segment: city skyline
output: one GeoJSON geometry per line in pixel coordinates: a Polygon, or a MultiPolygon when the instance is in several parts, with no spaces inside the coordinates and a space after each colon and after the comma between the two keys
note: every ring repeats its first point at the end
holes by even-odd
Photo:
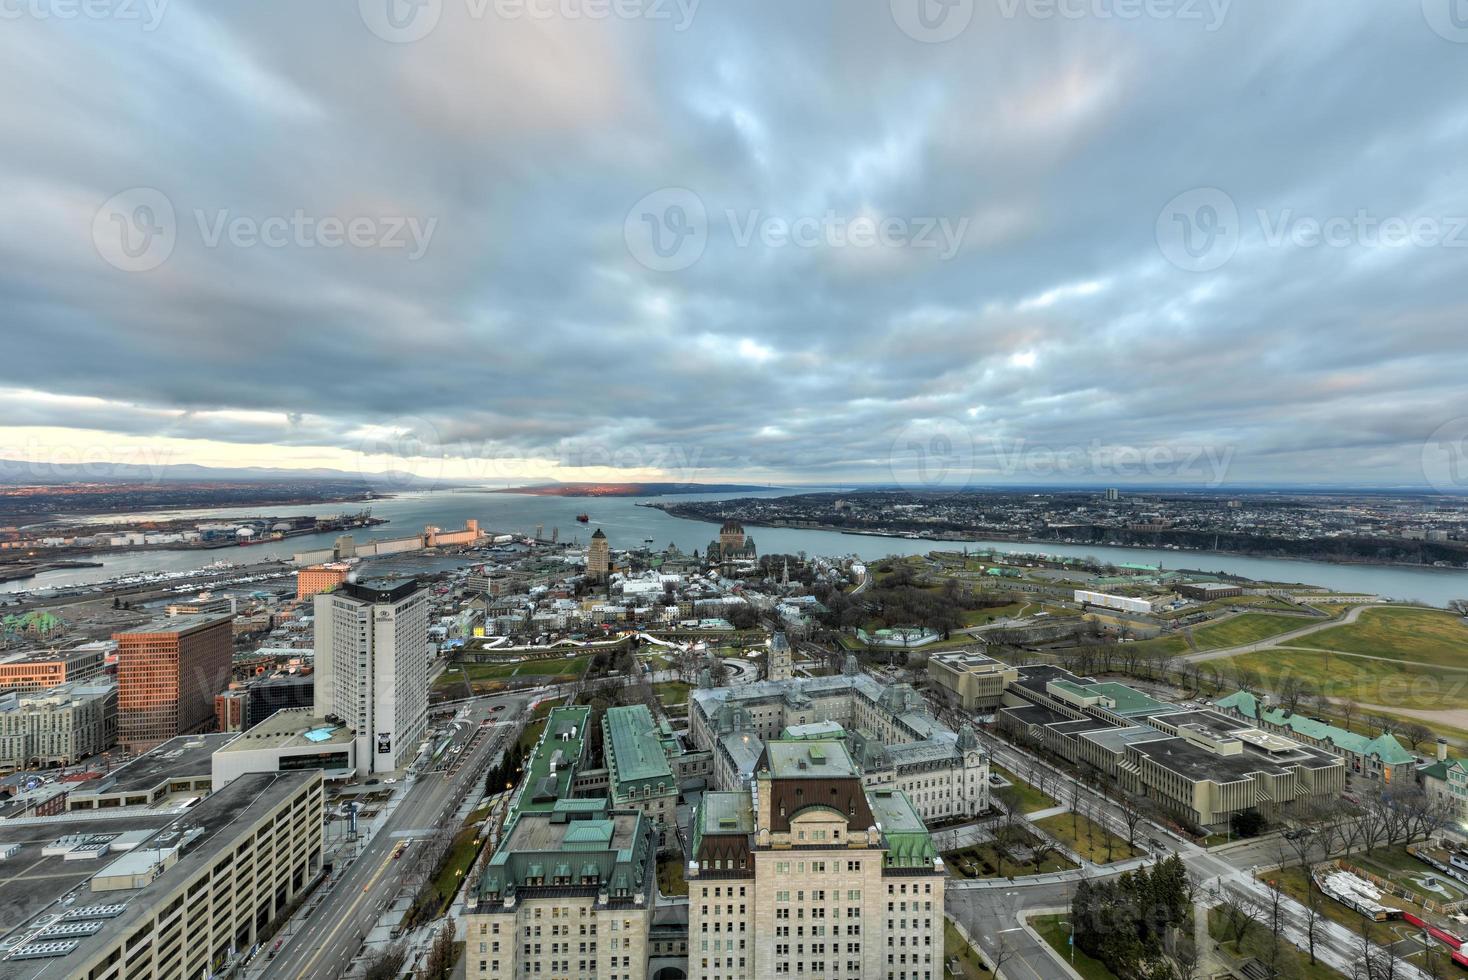
{"type": "Polygon", "coordinates": [[[1383,9],[1258,9],[1240,4],[952,4],[926,20],[905,0],[873,7],[625,3],[601,18],[579,5],[430,2],[385,20],[377,3],[220,9],[180,1],[94,7],[73,18],[34,4],[9,19],[0,46],[14,147],[0,163],[11,219],[0,232],[8,354],[0,371],[0,457],[408,472],[470,481],[637,480],[942,483],[1038,483],[1061,461],[1059,483],[1320,483],[1463,488],[1462,246],[1468,245],[1461,69],[1468,45],[1438,0],[1383,9]],[[1114,458],[1143,460],[1133,480],[1106,468],[1114,458]]]}

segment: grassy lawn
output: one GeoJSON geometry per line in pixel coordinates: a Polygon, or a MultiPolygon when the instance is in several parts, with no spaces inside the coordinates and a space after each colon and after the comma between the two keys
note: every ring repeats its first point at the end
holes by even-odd
{"type": "Polygon", "coordinates": [[[690,685],[682,682],[663,682],[653,686],[654,693],[658,699],[664,706],[685,704],[687,702],[690,685]]]}
{"type": "MultiPolygon", "coordinates": [[[[1063,915],[1035,916],[1028,921],[1041,937],[1066,962],[1072,962],[1072,949],[1068,943],[1070,932],[1068,917],[1063,915]]],[[[1074,949],[1073,968],[1086,980],[1119,980],[1102,962],[1092,958],[1079,949],[1074,949]]]]}
{"type": "Polygon", "coordinates": [[[1173,634],[1152,639],[1135,641],[1127,645],[1132,649],[1146,656],[1174,656],[1190,652],[1186,637],[1179,633],[1173,634]]]}
{"type": "Polygon", "coordinates": [[[1129,859],[1143,853],[1129,847],[1125,839],[1111,833],[1085,816],[1077,814],[1066,813],[1049,817],[1036,821],[1036,825],[1093,863],[1101,864],[1129,859]]]}
{"type": "Polygon", "coordinates": [[[1017,793],[1020,803],[1020,813],[1026,813],[1037,812],[1057,805],[1057,801],[1002,767],[996,764],[991,764],[991,771],[998,774],[1012,783],[1017,793]]]}
{"type": "Polygon", "coordinates": [[[1306,679],[1329,696],[1391,707],[1433,710],[1460,708],[1468,691],[1468,671],[1445,671],[1432,667],[1418,667],[1391,661],[1285,647],[1227,658],[1226,665],[1254,670],[1267,688],[1277,689],[1283,676],[1292,675],[1306,679]]]}
{"type": "Polygon", "coordinates": [[[945,916],[944,923],[944,976],[961,980],[984,980],[994,975],[985,968],[978,954],[961,936],[950,919],[945,916]],[[948,960],[956,958],[959,962],[959,970],[955,972],[948,967],[948,960]]]}
{"type": "Polygon", "coordinates": [[[675,857],[665,857],[658,857],[657,866],[657,880],[659,892],[666,896],[687,896],[688,888],[684,875],[681,860],[675,857]]]}
{"type": "Polygon", "coordinates": [[[944,861],[957,877],[968,878],[1019,877],[1072,869],[1077,867],[1062,855],[1053,853],[1044,858],[1037,870],[1033,862],[1018,864],[1008,857],[1004,857],[1001,868],[1000,852],[997,843],[988,842],[943,854],[944,861]]]}
{"type": "MultiPolygon", "coordinates": [[[[1269,964],[1270,936],[1267,928],[1259,924],[1251,925],[1237,944],[1231,941],[1223,943],[1223,937],[1229,934],[1224,918],[1219,907],[1208,911],[1208,926],[1210,936],[1222,945],[1223,949],[1244,958],[1253,957],[1265,964],[1269,964]]],[[[1344,975],[1321,962],[1310,963],[1308,953],[1300,952],[1289,941],[1281,941],[1276,967],[1280,976],[1310,980],[1338,980],[1344,975]]]]}
{"type": "Polygon", "coordinates": [[[1459,618],[1445,611],[1413,608],[1365,609],[1356,623],[1331,628],[1291,642],[1295,646],[1346,653],[1355,653],[1415,663],[1463,667],[1465,663],[1464,651],[1468,649],[1468,629],[1459,618]]]}
{"type": "Polygon", "coordinates": [[[1199,628],[1194,631],[1194,642],[1201,649],[1211,649],[1235,646],[1256,642],[1271,636],[1312,625],[1314,621],[1304,617],[1257,613],[1249,613],[1234,617],[1223,622],[1199,628]]]}
{"type": "Polygon", "coordinates": [[[482,846],[482,840],[477,838],[478,828],[471,826],[465,828],[456,836],[447,862],[435,881],[434,885],[440,899],[441,907],[446,906],[459,887],[463,877],[477,856],[482,846]]]}

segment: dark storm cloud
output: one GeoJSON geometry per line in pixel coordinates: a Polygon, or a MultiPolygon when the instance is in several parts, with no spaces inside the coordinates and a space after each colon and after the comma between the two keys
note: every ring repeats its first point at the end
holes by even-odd
{"type": "MultiPolygon", "coordinates": [[[[688,476],[890,480],[892,448],[935,435],[960,439],[980,480],[1041,478],[1038,451],[1204,447],[1229,458],[1229,480],[1419,482],[1422,441],[1443,421],[1464,414],[1466,231],[1452,224],[1468,213],[1468,46],[1435,32],[1417,3],[1345,8],[1333,3],[1197,5],[1206,18],[1123,17],[1106,1],[1064,6],[979,0],[967,28],[944,44],[914,41],[887,4],[661,4],[676,20],[572,18],[578,0],[540,5],[554,16],[497,17],[495,4],[444,0],[437,29],[412,44],[375,36],[355,2],[208,4],[172,0],[153,29],[121,17],[61,19],[41,3],[0,24],[0,121],[8,140],[0,165],[1,386],[8,425],[92,428],[144,436],[196,436],[241,444],[360,448],[365,430],[407,416],[448,455],[639,467],[675,446],[688,476]],[[173,251],[145,272],[96,237],[120,233],[97,210],[115,194],[138,187],[159,191],[175,212],[173,251]],[[643,248],[634,203],[649,196],[659,222],[666,188],[693,190],[708,220],[697,260],[664,272],[643,248]],[[1181,269],[1168,202],[1198,188],[1219,188],[1239,215],[1206,271],[1181,269]],[[1412,244],[1382,247],[1369,229],[1387,218],[1426,222],[1412,244]],[[1293,242],[1302,226],[1359,216],[1337,245],[1293,242]],[[366,219],[362,243],[325,247],[321,219],[366,219]],[[897,222],[894,242],[863,248],[849,237],[860,220],[897,222]]],[[[1186,199],[1181,219],[1207,217],[1186,199]]]]}

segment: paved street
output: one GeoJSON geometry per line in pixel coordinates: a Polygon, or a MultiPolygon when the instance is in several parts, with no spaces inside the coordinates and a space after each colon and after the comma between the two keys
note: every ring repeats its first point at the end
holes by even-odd
{"type": "Polygon", "coordinates": [[[485,768],[502,746],[518,735],[530,696],[523,693],[474,700],[467,705],[467,716],[443,759],[454,757],[454,746],[467,746],[483,720],[494,719],[492,734],[480,740],[455,767],[438,767],[396,784],[401,795],[393,812],[379,820],[357,858],[346,868],[336,867],[325,895],[307,918],[293,920],[279,952],[272,960],[263,955],[253,964],[251,975],[299,979],[342,976],[378,917],[402,886],[403,869],[391,855],[399,841],[432,836],[468,792],[479,793],[485,768]],[[491,712],[494,704],[506,705],[500,712],[491,712]]]}

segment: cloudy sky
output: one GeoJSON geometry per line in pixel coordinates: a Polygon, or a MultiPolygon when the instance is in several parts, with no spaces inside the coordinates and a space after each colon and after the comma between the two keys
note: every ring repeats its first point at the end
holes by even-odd
{"type": "Polygon", "coordinates": [[[1468,422],[1468,17],[1445,0],[1350,4],[1320,0],[800,0],[90,0],[0,0],[0,457],[415,471],[481,480],[649,478],[782,481],[1453,484],[1468,422]]]}

